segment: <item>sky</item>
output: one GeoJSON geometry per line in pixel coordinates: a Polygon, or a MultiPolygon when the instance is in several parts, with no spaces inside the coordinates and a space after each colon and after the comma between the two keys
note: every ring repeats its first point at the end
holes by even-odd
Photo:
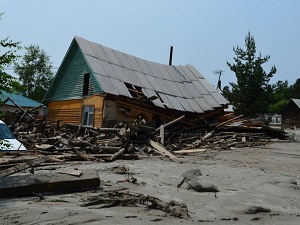
{"type": "MultiPolygon", "coordinates": [[[[116,50],[155,62],[165,64],[169,63],[170,46],[173,46],[173,65],[182,65],[191,64],[213,85],[217,85],[218,76],[214,71],[219,70],[224,71],[221,77],[222,87],[236,81],[235,74],[227,67],[227,62],[233,63],[234,52],[232,48],[238,46],[245,49],[245,37],[249,31],[254,37],[257,50],[262,56],[270,55],[270,61],[264,64],[264,68],[267,73],[274,64],[277,68],[277,72],[269,83],[275,83],[279,80],[287,80],[291,86],[300,76],[300,0],[164,0],[9,0],[0,0],[0,12],[6,13],[2,16],[0,23],[1,31],[0,40],[8,36],[14,41],[20,41],[22,46],[37,45],[49,55],[55,72],[60,65],[75,35],[116,50]]],[[[24,48],[18,54],[22,56],[25,52],[24,48]]],[[[7,72],[14,73],[9,68],[7,72]]]]}

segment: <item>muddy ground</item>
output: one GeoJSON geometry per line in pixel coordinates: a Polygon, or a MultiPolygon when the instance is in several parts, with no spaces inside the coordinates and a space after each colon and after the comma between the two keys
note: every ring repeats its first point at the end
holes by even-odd
{"type": "Polygon", "coordinates": [[[262,147],[234,149],[223,151],[214,151],[210,150],[203,153],[197,153],[183,157],[184,163],[173,162],[164,157],[151,157],[133,161],[118,160],[111,163],[81,162],[75,162],[54,166],[36,169],[36,173],[55,172],[55,169],[61,168],[80,169],[97,169],[101,181],[101,189],[70,193],[44,194],[44,200],[40,200],[36,197],[28,197],[0,199],[0,224],[37,224],[41,225],[68,224],[84,224],[88,225],[97,224],[194,224],[269,224],[276,225],[289,224],[300,225],[300,142],[275,142],[262,147]],[[100,208],[99,206],[81,207],[88,197],[97,196],[105,191],[126,189],[133,193],[141,193],[156,197],[167,202],[174,200],[185,204],[188,208],[190,218],[184,219],[176,218],[167,213],[157,209],[149,209],[144,203],[129,207],[100,208]],[[218,188],[219,192],[198,192],[177,187],[181,174],[192,169],[200,169],[202,176],[198,177],[199,181],[204,181],[214,185],[218,188]],[[128,176],[117,174],[111,168],[125,166],[137,180],[137,184],[125,181],[128,176]],[[250,209],[263,209],[270,212],[257,212],[250,209]]]}

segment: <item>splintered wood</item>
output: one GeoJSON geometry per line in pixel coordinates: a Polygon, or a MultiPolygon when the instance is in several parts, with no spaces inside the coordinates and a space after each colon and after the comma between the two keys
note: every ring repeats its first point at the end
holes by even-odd
{"type": "Polygon", "coordinates": [[[211,149],[222,150],[226,150],[236,147],[247,147],[261,145],[268,143],[275,140],[287,140],[288,136],[283,130],[270,128],[264,123],[229,114],[220,116],[220,122],[214,122],[218,119],[215,118],[210,122],[202,117],[194,119],[195,125],[188,125],[191,120],[186,118],[184,115],[174,119],[156,128],[149,125],[141,116],[131,123],[118,123],[113,127],[108,127],[98,128],[66,123],[64,124],[60,121],[48,121],[45,119],[11,124],[12,131],[17,134],[18,139],[27,147],[27,151],[17,151],[3,152],[4,156],[0,160],[0,169],[5,169],[14,166],[19,166],[8,172],[2,172],[8,175],[23,168],[30,168],[38,165],[33,163],[20,165],[18,163],[24,163],[28,158],[35,159],[39,162],[43,156],[59,161],[79,161],[77,160],[89,161],[110,162],[121,159],[127,160],[140,159],[146,157],[164,156],[170,160],[181,163],[183,155],[187,155],[200,154],[211,149]],[[179,159],[176,155],[180,155],[179,159]]]}

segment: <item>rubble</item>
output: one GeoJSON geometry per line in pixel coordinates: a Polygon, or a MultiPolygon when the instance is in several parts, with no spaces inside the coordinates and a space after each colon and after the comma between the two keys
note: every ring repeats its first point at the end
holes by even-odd
{"type": "MultiPolygon", "coordinates": [[[[229,150],[233,148],[250,147],[264,145],[272,141],[281,140],[287,140],[288,136],[283,130],[272,128],[261,122],[253,121],[246,119],[241,116],[235,116],[231,114],[220,117],[218,122],[209,122],[202,118],[203,126],[198,127],[190,126],[180,122],[184,119],[184,115],[156,128],[149,126],[145,120],[141,116],[131,123],[116,123],[114,127],[97,128],[65,123],[61,121],[47,121],[46,118],[39,120],[33,120],[32,117],[27,117],[22,114],[23,121],[18,118],[10,126],[11,130],[16,134],[18,139],[23,143],[28,150],[26,152],[14,151],[6,152],[4,157],[13,156],[27,156],[34,157],[47,156],[52,158],[52,160],[69,161],[76,160],[93,161],[110,162],[120,159],[138,159],[146,157],[159,155],[180,163],[184,154],[193,154],[215,150],[229,150]]],[[[0,161],[0,167],[3,165],[0,161]]]]}
{"type": "MultiPolygon", "coordinates": [[[[95,170],[90,177],[90,172],[72,170],[59,170],[49,174],[34,174],[36,167],[48,165],[63,164],[73,161],[88,161],[108,163],[117,160],[136,160],[148,157],[157,157],[166,158],[175,162],[182,163],[186,160],[185,155],[190,154],[200,154],[204,152],[228,150],[236,148],[264,145],[273,141],[285,141],[289,138],[283,130],[269,127],[265,124],[252,121],[241,117],[224,117],[219,120],[208,121],[203,118],[198,119],[202,122],[202,126],[194,126],[183,123],[184,115],[156,128],[148,125],[146,120],[140,116],[133,123],[117,123],[112,127],[97,128],[65,123],[58,121],[36,120],[30,117],[26,117],[26,111],[21,117],[10,123],[10,127],[17,137],[26,147],[28,151],[9,151],[3,152],[0,161],[1,197],[28,195],[42,196],[42,192],[74,191],[83,188],[99,188],[100,180],[95,170]],[[31,174],[9,176],[29,169],[31,174]]],[[[106,196],[106,201],[102,196],[87,203],[83,206],[101,204],[107,207],[145,202],[151,203],[151,207],[158,208],[176,217],[183,218],[188,218],[187,208],[184,204],[176,202],[164,202],[157,198],[140,194],[119,193],[115,196],[106,196]]],[[[219,192],[217,187],[199,179],[195,179],[186,173],[177,186],[187,189],[192,189],[198,192],[219,192]]],[[[125,166],[119,170],[128,177],[124,181],[137,185],[141,183],[130,173],[125,166]]],[[[195,177],[201,175],[201,170],[191,172],[195,177]]]]}

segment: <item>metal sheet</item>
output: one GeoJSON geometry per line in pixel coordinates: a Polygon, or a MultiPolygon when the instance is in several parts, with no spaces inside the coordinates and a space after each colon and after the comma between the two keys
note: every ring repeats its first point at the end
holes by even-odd
{"type": "Polygon", "coordinates": [[[88,55],[85,55],[85,57],[87,61],[94,73],[98,73],[99,74],[105,75],[105,71],[102,66],[98,59],[88,55]]]}
{"type": "Polygon", "coordinates": [[[169,74],[170,78],[170,80],[178,82],[181,82],[181,78],[180,80],[179,75],[178,73],[173,66],[165,65],[164,66],[166,70],[169,74]]]}
{"type": "Polygon", "coordinates": [[[159,97],[156,93],[156,92],[150,89],[142,88],[142,92],[144,93],[147,98],[148,96],[148,98],[153,96],[157,96],[158,98],[152,101],[154,104],[155,105],[162,108],[166,108],[165,107],[159,98],[159,97]]]}
{"type": "Polygon", "coordinates": [[[142,86],[142,84],[135,71],[129,70],[131,69],[122,68],[124,72],[124,73],[122,77],[123,81],[127,83],[139,86],[142,86]]]}
{"type": "Polygon", "coordinates": [[[179,66],[173,66],[173,67],[177,72],[178,76],[180,80],[180,81],[184,82],[182,81],[190,81],[185,75],[179,66]]]}
{"type": "Polygon", "coordinates": [[[160,71],[155,65],[156,64],[150,61],[146,61],[146,62],[154,77],[162,79],[163,77],[160,71]]]}
{"type": "Polygon", "coordinates": [[[119,95],[125,96],[131,98],[132,98],[132,97],[129,91],[123,82],[115,79],[110,79],[113,84],[119,95]]]}
{"type": "Polygon", "coordinates": [[[209,111],[214,109],[207,103],[205,99],[201,97],[202,98],[195,98],[195,100],[202,109],[204,111],[209,111]]]}
{"type": "Polygon", "coordinates": [[[119,79],[121,79],[117,74],[110,63],[103,61],[99,60],[99,62],[102,66],[105,72],[105,76],[117,79],[121,80],[119,79]]]}
{"type": "Polygon", "coordinates": [[[292,99],[292,100],[296,105],[299,109],[300,107],[300,100],[298,99],[292,99]]]}
{"type": "Polygon", "coordinates": [[[186,111],[185,110],[182,106],[181,104],[176,97],[170,95],[166,95],[166,96],[169,100],[176,110],[182,111],[186,111]]]}
{"type": "Polygon", "coordinates": [[[135,57],[127,54],[124,54],[124,55],[126,58],[128,62],[131,66],[131,68],[135,71],[143,73],[142,72],[142,70],[136,60],[135,57]]]}
{"type": "Polygon", "coordinates": [[[84,39],[79,37],[75,37],[76,41],[80,47],[81,51],[82,49],[83,54],[86,54],[92,56],[94,55],[94,53],[89,43],[90,43],[90,42],[84,39]]]}
{"type": "Polygon", "coordinates": [[[186,99],[188,103],[194,111],[195,112],[199,113],[203,113],[204,111],[202,109],[197,103],[194,99],[186,99]]]}
{"type": "Polygon", "coordinates": [[[101,46],[101,45],[98,44],[93,42],[90,42],[90,45],[94,53],[94,57],[101,60],[108,62],[109,62],[109,61],[104,52],[101,46]]]}
{"type": "Polygon", "coordinates": [[[193,84],[200,94],[209,94],[209,93],[205,87],[203,86],[199,80],[194,80],[192,84],[193,84]]]}
{"type": "Polygon", "coordinates": [[[162,87],[159,83],[159,80],[161,80],[154,77],[146,75],[147,78],[153,88],[154,91],[158,91],[159,92],[164,93],[164,91],[162,87]]]}
{"type": "Polygon", "coordinates": [[[178,88],[176,84],[177,83],[173,81],[169,81],[168,83],[169,87],[171,90],[173,94],[172,95],[179,97],[186,97],[184,96],[183,95],[178,88]]]}
{"type": "Polygon", "coordinates": [[[187,64],[186,66],[196,77],[204,79],[204,78],[200,73],[194,66],[187,64]]]}
{"type": "Polygon", "coordinates": [[[137,62],[142,70],[142,73],[145,74],[152,75],[153,77],[153,73],[152,72],[145,61],[146,60],[141,59],[136,57],[137,58],[135,58],[137,62]]]}
{"type": "Polygon", "coordinates": [[[178,88],[178,89],[182,94],[185,98],[193,98],[193,97],[183,83],[184,82],[175,82],[175,83],[178,88]]]}
{"type": "Polygon", "coordinates": [[[98,82],[100,85],[103,91],[110,94],[117,95],[119,94],[117,90],[113,84],[111,80],[111,78],[99,74],[95,74],[95,77],[98,82]]]}
{"type": "Polygon", "coordinates": [[[158,69],[159,70],[161,75],[163,79],[168,80],[172,80],[171,77],[170,77],[168,72],[163,65],[159,63],[155,63],[155,65],[158,69]]]}
{"type": "Polygon", "coordinates": [[[164,91],[164,93],[171,95],[177,96],[177,93],[173,93],[172,88],[171,90],[170,85],[171,81],[163,79],[159,79],[159,82],[162,87],[164,91]]]}
{"type": "Polygon", "coordinates": [[[175,109],[175,108],[172,104],[171,102],[165,94],[161,93],[159,93],[160,98],[161,98],[164,103],[165,106],[170,109],[175,109]]]}
{"type": "Polygon", "coordinates": [[[184,85],[189,92],[192,96],[193,98],[197,97],[201,97],[201,94],[200,93],[191,82],[183,82],[184,85]]]}
{"type": "Polygon", "coordinates": [[[220,105],[229,104],[229,103],[220,93],[216,92],[215,93],[211,93],[211,94],[220,105]]]}
{"type": "Polygon", "coordinates": [[[211,92],[215,92],[216,88],[217,87],[215,87],[209,83],[206,79],[199,79],[199,81],[209,93],[211,92]]]}
{"type": "Polygon", "coordinates": [[[178,97],[177,98],[177,99],[185,110],[186,111],[190,112],[194,112],[194,111],[191,106],[190,106],[186,100],[186,99],[178,97]]]}
{"type": "Polygon", "coordinates": [[[114,50],[113,50],[118,60],[119,61],[121,66],[125,68],[127,68],[133,70],[133,69],[126,58],[124,53],[114,50]]]}
{"type": "Polygon", "coordinates": [[[211,96],[213,95],[203,95],[204,98],[209,105],[213,108],[221,107],[220,103],[219,105],[218,102],[215,100],[216,99],[211,96]]]}
{"type": "Polygon", "coordinates": [[[180,66],[180,67],[185,74],[188,78],[188,79],[193,81],[198,79],[196,78],[198,77],[194,77],[196,76],[185,66],[180,66]]]}
{"type": "Polygon", "coordinates": [[[141,85],[139,86],[144,87],[148,89],[152,89],[152,90],[154,89],[149,81],[147,77],[148,77],[147,75],[137,72],[135,72],[140,81],[141,85]]]}
{"type": "Polygon", "coordinates": [[[116,65],[120,65],[120,63],[114,53],[113,50],[107,47],[103,46],[101,46],[109,62],[116,65]]]}

